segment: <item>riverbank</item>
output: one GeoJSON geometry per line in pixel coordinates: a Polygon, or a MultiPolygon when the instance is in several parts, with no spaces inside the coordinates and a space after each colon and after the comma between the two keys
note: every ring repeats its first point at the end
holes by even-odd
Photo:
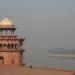
{"type": "Polygon", "coordinates": [[[33,67],[34,66],[30,67],[26,67],[28,66],[24,67],[23,66],[21,67],[0,67],[0,75],[72,75],[75,71],[67,70],[57,69],[47,68],[33,67]]]}

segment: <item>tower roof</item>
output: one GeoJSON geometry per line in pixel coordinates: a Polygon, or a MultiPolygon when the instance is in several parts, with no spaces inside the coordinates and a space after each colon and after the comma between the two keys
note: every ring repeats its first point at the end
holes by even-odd
{"type": "Polygon", "coordinates": [[[4,19],[0,21],[0,27],[6,28],[10,28],[14,27],[14,25],[12,21],[7,18],[4,18],[4,19]]]}

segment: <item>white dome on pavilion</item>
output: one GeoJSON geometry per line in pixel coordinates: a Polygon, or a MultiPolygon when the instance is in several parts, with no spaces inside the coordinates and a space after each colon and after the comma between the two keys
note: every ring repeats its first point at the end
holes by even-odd
{"type": "Polygon", "coordinates": [[[7,18],[4,18],[4,19],[0,21],[0,26],[5,27],[13,27],[13,25],[12,21],[7,18]]]}

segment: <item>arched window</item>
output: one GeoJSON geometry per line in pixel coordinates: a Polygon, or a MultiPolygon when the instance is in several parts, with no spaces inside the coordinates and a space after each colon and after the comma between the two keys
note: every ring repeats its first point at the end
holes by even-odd
{"type": "Polygon", "coordinates": [[[2,46],[4,45],[0,44],[0,48],[4,47],[2,46]]]}
{"type": "Polygon", "coordinates": [[[0,64],[4,64],[4,57],[0,56],[0,64]]]}
{"type": "Polygon", "coordinates": [[[5,49],[7,45],[4,43],[3,46],[5,49]]]}
{"type": "Polygon", "coordinates": [[[7,48],[10,49],[10,44],[7,44],[7,48]]]}
{"type": "Polygon", "coordinates": [[[15,44],[15,49],[18,49],[19,45],[17,44],[15,44]]]}
{"type": "Polygon", "coordinates": [[[14,44],[12,42],[11,47],[12,50],[14,48],[14,44]]]}
{"type": "Polygon", "coordinates": [[[3,35],[7,33],[6,32],[4,29],[2,32],[3,35]]]}
{"type": "Polygon", "coordinates": [[[7,33],[9,36],[11,34],[11,30],[10,29],[7,33]]]}

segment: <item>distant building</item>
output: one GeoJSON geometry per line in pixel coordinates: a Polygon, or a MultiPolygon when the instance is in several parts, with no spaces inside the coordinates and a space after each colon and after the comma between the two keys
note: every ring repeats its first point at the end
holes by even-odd
{"type": "Polygon", "coordinates": [[[16,35],[14,35],[14,31],[17,29],[13,26],[15,25],[7,18],[4,18],[0,23],[0,65],[22,65],[23,63],[23,55],[24,49],[21,47],[23,47],[23,43],[24,39],[22,38],[20,38],[16,35]]]}

